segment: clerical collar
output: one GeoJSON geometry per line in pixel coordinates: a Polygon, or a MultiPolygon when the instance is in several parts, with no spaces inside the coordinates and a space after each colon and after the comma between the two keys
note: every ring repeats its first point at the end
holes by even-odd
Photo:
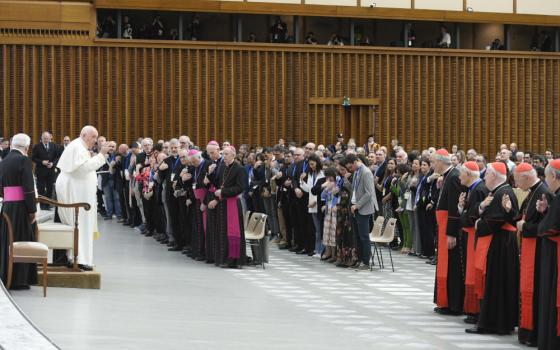
{"type": "Polygon", "coordinates": [[[530,187],[529,191],[532,192],[534,192],[542,183],[541,179],[540,181],[539,179],[534,185],[530,187]]]}
{"type": "Polygon", "coordinates": [[[452,169],[454,169],[453,165],[452,167],[451,165],[447,170],[443,172],[442,176],[444,176],[448,174],[452,169]]]}
{"type": "Polygon", "coordinates": [[[497,186],[492,190],[490,192],[493,194],[495,194],[499,189],[508,185],[508,183],[506,182],[504,182],[502,183],[497,186]]]}

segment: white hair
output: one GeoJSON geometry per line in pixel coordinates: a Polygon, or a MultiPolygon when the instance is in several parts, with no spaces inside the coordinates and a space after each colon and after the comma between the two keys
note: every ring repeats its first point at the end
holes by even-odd
{"type": "Polygon", "coordinates": [[[87,135],[91,133],[97,133],[97,129],[94,127],[90,125],[87,125],[83,127],[80,133],[81,138],[82,137],[87,135]]]}
{"type": "Polygon", "coordinates": [[[451,163],[451,158],[450,156],[446,156],[438,154],[439,153],[434,153],[433,156],[435,161],[440,161],[447,165],[450,165],[451,163]]]}
{"type": "Polygon", "coordinates": [[[179,145],[179,140],[176,138],[172,138],[169,142],[169,146],[178,145],[179,145]]]}
{"type": "Polygon", "coordinates": [[[11,143],[11,147],[16,149],[23,150],[24,150],[30,146],[31,140],[29,136],[23,133],[20,133],[13,136],[11,143]]]}
{"type": "Polygon", "coordinates": [[[488,164],[487,167],[487,171],[488,171],[495,174],[498,179],[504,182],[507,180],[507,176],[503,174],[502,174],[495,169],[494,168],[492,165],[493,164],[488,164]]]}
{"type": "Polygon", "coordinates": [[[194,158],[200,160],[202,159],[202,152],[198,151],[190,156],[192,157],[190,158],[194,158]]]}
{"type": "Polygon", "coordinates": [[[480,171],[474,171],[468,168],[464,165],[461,166],[461,171],[463,171],[468,177],[473,178],[480,178],[480,171]]]}
{"type": "Polygon", "coordinates": [[[551,166],[553,165],[550,164],[548,165],[547,165],[545,169],[545,173],[550,175],[554,177],[556,180],[560,180],[560,170],[557,169],[551,166]]]}
{"type": "Polygon", "coordinates": [[[146,144],[152,144],[153,146],[153,140],[150,138],[144,138],[142,141],[142,146],[144,146],[146,144]]]}

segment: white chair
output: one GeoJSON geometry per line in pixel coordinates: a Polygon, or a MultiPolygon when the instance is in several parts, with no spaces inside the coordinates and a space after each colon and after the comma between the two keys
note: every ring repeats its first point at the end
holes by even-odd
{"type": "Polygon", "coordinates": [[[371,258],[370,270],[372,270],[374,264],[375,256],[377,255],[378,262],[380,267],[382,266],[377,246],[375,242],[375,239],[379,238],[382,236],[383,230],[383,225],[385,220],[383,216],[378,216],[374,222],[374,224],[369,236],[370,237],[370,241],[374,249],[371,258]]]}
{"type": "Polygon", "coordinates": [[[264,252],[262,252],[262,239],[264,239],[266,233],[266,229],[267,215],[260,213],[253,213],[248,221],[247,227],[245,229],[245,238],[247,243],[252,247],[258,247],[258,250],[261,255],[261,262],[263,269],[265,269],[264,256],[264,252]]]}
{"type": "Polygon", "coordinates": [[[37,241],[43,243],[50,249],[62,249],[66,250],[71,249],[73,250],[73,265],[72,270],[77,272],[81,271],[78,267],[77,259],[78,253],[78,242],[79,238],[78,219],[79,209],[82,208],[89,211],[91,207],[88,203],[83,203],[65,204],[57,202],[45,197],[39,196],[37,199],[39,203],[42,203],[64,208],[74,208],[74,226],[58,223],[50,222],[38,223],[36,235],[37,237],[37,241]]]}
{"type": "Polygon", "coordinates": [[[243,226],[244,228],[248,227],[250,216],[251,218],[252,212],[250,211],[246,211],[244,214],[244,219],[243,226]]]}
{"type": "MultiPolygon", "coordinates": [[[[396,218],[390,218],[387,223],[385,227],[381,236],[377,237],[371,237],[372,242],[375,244],[386,244],[389,251],[390,258],[391,262],[392,270],[394,273],[394,265],[393,263],[391,249],[389,245],[394,239],[395,235],[396,225],[396,218]]],[[[379,253],[381,257],[381,267],[384,268],[383,258],[382,253],[382,247],[379,248],[379,253]]]]}

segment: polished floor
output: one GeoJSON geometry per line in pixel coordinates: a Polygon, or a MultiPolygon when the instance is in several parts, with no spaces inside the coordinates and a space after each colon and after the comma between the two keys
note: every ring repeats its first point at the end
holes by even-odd
{"type": "Polygon", "coordinates": [[[178,253],[172,253],[156,242],[120,225],[100,221],[101,239],[95,242],[95,260],[102,277],[102,290],[89,290],[50,288],[48,298],[43,299],[39,288],[13,293],[16,301],[41,330],[63,349],[225,349],[229,350],[296,349],[431,349],[521,349],[514,336],[470,335],[464,333],[462,318],[438,316],[433,313],[432,299],[434,268],[415,258],[395,254],[396,272],[375,267],[372,272],[341,269],[306,256],[299,256],[272,248],[270,263],[265,270],[255,267],[247,267],[241,270],[225,270],[190,260],[178,253]]]}

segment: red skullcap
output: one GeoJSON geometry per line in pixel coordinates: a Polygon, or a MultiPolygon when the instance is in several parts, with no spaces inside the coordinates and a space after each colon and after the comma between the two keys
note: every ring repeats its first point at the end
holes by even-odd
{"type": "Polygon", "coordinates": [[[442,148],[442,149],[437,150],[436,153],[437,154],[441,156],[448,157],[450,156],[448,151],[447,150],[442,148]]]}
{"type": "Polygon", "coordinates": [[[503,175],[507,175],[507,168],[505,164],[506,163],[498,162],[493,162],[495,163],[491,163],[492,168],[497,172],[503,175]]]}
{"type": "Polygon", "coordinates": [[[560,170],[560,159],[553,159],[555,160],[551,160],[549,164],[555,169],[558,170],[560,170]]]}
{"type": "Polygon", "coordinates": [[[521,173],[528,172],[534,170],[533,166],[527,163],[521,163],[515,168],[515,172],[517,173],[521,173]]]}
{"type": "Polygon", "coordinates": [[[474,171],[477,172],[481,170],[479,168],[475,161],[468,161],[463,164],[463,166],[471,171],[474,171]]]}
{"type": "Polygon", "coordinates": [[[218,141],[217,143],[215,140],[213,140],[209,142],[208,145],[217,146],[219,147],[218,141]]]}

